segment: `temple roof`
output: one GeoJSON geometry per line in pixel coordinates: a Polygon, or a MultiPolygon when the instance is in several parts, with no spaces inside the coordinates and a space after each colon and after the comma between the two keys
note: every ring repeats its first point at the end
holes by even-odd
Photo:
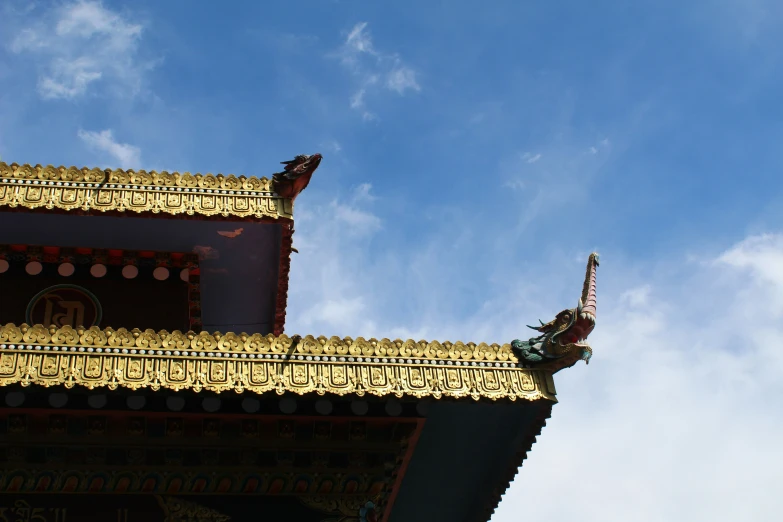
{"type": "MultiPolygon", "coordinates": [[[[112,390],[118,396],[174,397],[193,402],[217,393],[226,404],[225,422],[237,424],[240,397],[268,403],[280,400],[281,418],[266,419],[286,425],[286,414],[304,423],[321,418],[348,425],[387,422],[376,406],[385,407],[386,416],[398,418],[416,429],[395,441],[402,453],[385,457],[382,500],[385,520],[488,520],[557,401],[552,374],[593,355],[585,340],[595,326],[597,254],[590,255],[579,305],[534,328],[541,335],[504,344],[301,336],[283,335],[293,230],[293,199],[304,189],[322,157],[298,155],[271,179],[228,175],[109,170],[0,163],[0,229],[5,230],[0,256],[7,281],[16,281],[17,297],[6,301],[16,307],[0,326],[0,387],[7,398],[21,389],[33,390],[31,403],[39,404],[45,388],[86,396],[112,390]],[[113,280],[119,291],[86,300],[112,316],[111,322],[95,319],[90,327],[36,325],[35,304],[62,281],[73,281],[82,291],[113,280]],[[187,271],[162,316],[149,318],[152,309],[131,304],[157,270],[180,270],[180,259],[188,259],[187,271]],[[294,395],[304,406],[296,416],[281,405],[294,395]],[[102,279],[91,272],[96,265],[115,279],[102,279]],[[354,403],[366,403],[363,411],[353,409],[354,403]],[[26,311],[15,305],[29,301],[26,311]],[[139,267],[126,277],[125,268],[139,267]],[[363,418],[369,406],[376,413],[363,418]],[[176,326],[182,318],[191,326],[176,326]]],[[[245,494],[248,469],[238,467],[222,478],[231,492],[245,494]]],[[[307,496],[320,492],[315,482],[300,492],[299,481],[292,479],[287,486],[307,496]]],[[[253,494],[274,489],[267,478],[259,479],[253,494]]],[[[141,296],[163,302],[160,286],[141,296]]],[[[367,481],[367,495],[381,494],[367,481]]],[[[208,486],[221,493],[218,482],[208,486]]],[[[23,483],[35,484],[31,474],[23,483]]],[[[84,487],[94,479],[85,475],[84,487]]]]}
{"type": "Polygon", "coordinates": [[[265,177],[159,172],[155,171],[66,167],[9,164],[0,161],[0,207],[62,211],[141,213],[164,216],[173,215],[251,219],[292,219],[293,202],[274,193],[273,181],[265,177]]]}

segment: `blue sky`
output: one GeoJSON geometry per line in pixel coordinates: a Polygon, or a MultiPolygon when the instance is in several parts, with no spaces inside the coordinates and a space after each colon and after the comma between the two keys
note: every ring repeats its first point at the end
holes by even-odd
{"type": "Polygon", "coordinates": [[[588,252],[600,250],[598,327],[591,338],[595,354],[589,367],[578,366],[558,376],[561,404],[493,520],[519,520],[520,513],[560,520],[771,520],[783,507],[777,493],[783,481],[779,434],[783,428],[780,337],[783,333],[783,108],[781,104],[783,4],[770,0],[619,2],[450,1],[190,2],[28,2],[8,0],[0,8],[0,157],[9,162],[268,175],[293,154],[321,152],[326,158],[298,205],[288,332],[504,342],[525,334],[524,325],[576,304],[588,252]],[[555,488],[574,502],[542,502],[555,488]]]}

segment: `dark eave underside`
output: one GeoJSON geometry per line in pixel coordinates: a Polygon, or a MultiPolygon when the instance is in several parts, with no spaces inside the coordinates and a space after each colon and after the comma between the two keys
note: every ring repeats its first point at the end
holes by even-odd
{"type": "MultiPolygon", "coordinates": [[[[356,415],[351,404],[354,399],[312,395],[297,397],[289,395],[266,394],[260,397],[259,411],[250,415],[242,408],[242,401],[251,394],[223,393],[220,409],[210,414],[202,410],[201,399],[219,396],[211,393],[171,392],[166,390],[141,392],[148,400],[141,410],[123,412],[127,398],[141,394],[120,389],[109,394],[107,407],[97,410],[87,405],[87,397],[105,392],[101,390],[25,387],[15,386],[3,389],[3,403],[8,394],[24,393],[28,399],[17,407],[6,408],[4,415],[39,415],[48,411],[56,418],[77,414],[96,416],[114,415],[118,419],[148,418],[150,424],[169,418],[184,420],[191,418],[218,419],[225,427],[250,421],[264,424],[285,422],[324,423],[335,426],[340,422],[378,423],[391,422],[407,423],[423,421],[421,430],[399,443],[413,447],[413,453],[398,462],[390,477],[395,485],[384,494],[386,507],[391,502],[390,514],[386,521],[446,520],[458,522],[487,522],[550,415],[553,402],[548,400],[479,402],[452,399],[432,400],[403,399],[393,416],[386,399],[365,397],[369,408],[364,415],[356,415]],[[52,393],[67,395],[70,400],[65,408],[54,410],[48,405],[52,393]],[[295,400],[299,406],[293,415],[282,414],[277,403],[284,400],[295,400]],[[184,398],[185,408],[178,412],[169,411],[168,396],[184,398]],[[327,415],[318,412],[317,402],[325,399],[332,403],[335,409],[327,415]]],[[[281,438],[278,442],[263,436],[256,441],[225,433],[208,444],[220,447],[265,451],[271,456],[281,455],[280,451],[329,451],[348,454],[355,451],[380,451],[383,456],[397,451],[393,448],[383,449],[371,440],[342,443],[330,436],[325,441],[281,438]]],[[[221,476],[236,476],[235,484],[243,484],[241,464],[238,460],[233,470],[224,463],[207,467],[221,476]]],[[[155,438],[141,445],[151,451],[166,445],[165,439],[155,438]]],[[[357,468],[354,472],[382,478],[384,469],[357,468]]],[[[279,473],[294,476],[308,476],[306,469],[280,468],[279,473]]],[[[78,443],[71,432],[58,435],[58,445],[78,443]]],[[[28,438],[30,444],[46,445],[45,433],[39,432],[38,437],[28,438]]],[[[327,477],[339,471],[327,467],[310,475],[327,477]]],[[[204,493],[210,495],[220,494],[213,483],[204,493]]],[[[0,451],[0,470],[10,464],[0,451]]],[[[189,438],[182,448],[200,444],[198,440],[189,438]]],[[[25,465],[16,461],[11,467],[21,473],[25,465]]],[[[261,468],[247,468],[248,476],[262,472],[261,468]]],[[[237,495],[236,485],[225,494],[237,495]]],[[[156,468],[150,464],[144,469],[152,473],[156,468]]],[[[101,445],[99,435],[92,444],[101,445]]],[[[274,474],[277,468],[273,467],[265,471],[274,474]]],[[[31,467],[27,472],[37,476],[31,467]]],[[[36,483],[30,475],[27,482],[36,483]]],[[[4,428],[0,437],[6,438],[4,428]]],[[[19,434],[15,438],[18,447],[19,434]]]]}
{"type": "Polygon", "coordinates": [[[553,403],[546,400],[505,402],[434,401],[430,404],[427,419],[393,507],[390,522],[404,522],[418,520],[429,520],[463,522],[484,522],[488,521],[549,417],[553,403]]]}

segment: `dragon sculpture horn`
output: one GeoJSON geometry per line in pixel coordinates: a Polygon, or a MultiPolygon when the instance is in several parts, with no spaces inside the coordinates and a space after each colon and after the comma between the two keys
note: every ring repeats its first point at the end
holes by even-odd
{"type": "Polygon", "coordinates": [[[589,314],[594,320],[597,312],[596,285],[596,270],[599,265],[599,255],[593,252],[589,257],[586,272],[585,279],[578,309],[580,314],[589,314]]]}
{"type": "Polygon", "coordinates": [[[599,263],[598,255],[594,253],[589,256],[582,294],[576,309],[563,310],[551,321],[539,327],[529,327],[542,333],[540,336],[527,340],[514,339],[511,343],[511,348],[522,363],[555,372],[572,366],[579,360],[589,361],[592,356],[592,349],[586,342],[587,338],[594,329],[596,321],[596,269],[599,263]]]}

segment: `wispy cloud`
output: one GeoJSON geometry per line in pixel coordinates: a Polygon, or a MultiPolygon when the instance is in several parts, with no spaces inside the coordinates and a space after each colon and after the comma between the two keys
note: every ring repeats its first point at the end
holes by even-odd
{"type": "MultiPolygon", "coordinates": [[[[366,108],[365,100],[366,88],[360,88],[350,97],[350,107],[362,113],[362,118],[366,121],[374,120],[378,117],[366,108]]],[[[372,77],[365,81],[366,86],[372,85],[374,82],[372,77]]]]}
{"type": "Polygon", "coordinates": [[[371,192],[373,186],[369,183],[362,183],[353,190],[352,196],[348,202],[333,201],[330,206],[336,220],[345,228],[347,232],[353,235],[366,236],[374,233],[381,228],[381,219],[365,207],[377,199],[371,192]]]}
{"type": "Polygon", "coordinates": [[[36,61],[39,70],[38,93],[45,99],[59,99],[72,100],[86,95],[94,84],[103,82],[117,94],[135,95],[141,88],[144,73],[152,67],[155,63],[138,59],[138,47],[144,29],[142,24],[132,22],[121,15],[103,6],[102,2],[81,0],[54,7],[43,13],[31,13],[36,17],[14,37],[10,47],[12,52],[27,56],[36,61]]]}
{"type": "Polygon", "coordinates": [[[370,212],[353,207],[334,203],[332,206],[332,210],[337,221],[348,228],[346,229],[354,234],[364,236],[371,234],[380,228],[381,221],[378,217],[370,212]]]}
{"type": "Polygon", "coordinates": [[[542,154],[538,153],[534,154],[527,152],[522,155],[522,158],[526,163],[531,164],[535,163],[541,159],[542,155],[542,154]]]}
{"type": "Polygon", "coordinates": [[[345,41],[345,49],[350,52],[345,52],[343,59],[344,63],[355,64],[357,55],[363,53],[378,55],[374,49],[371,38],[367,30],[366,32],[367,22],[362,22],[356,24],[348,34],[345,41]]]}
{"type": "Polygon", "coordinates": [[[382,221],[371,209],[375,199],[371,192],[372,186],[368,183],[364,183],[355,188],[351,196],[302,208],[297,217],[298,228],[294,240],[297,248],[301,254],[292,259],[292,280],[289,306],[303,311],[290,326],[291,331],[323,331],[339,335],[370,335],[377,330],[375,319],[361,320],[370,314],[376,300],[367,294],[367,283],[364,268],[367,258],[366,246],[381,229],[382,221]]]}
{"type": "Polygon", "coordinates": [[[107,129],[99,132],[79,130],[77,135],[91,150],[102,153],[119,167],[125,169],[135,169],[140,168],[141,162],[141,152],[139,148],[128,144],[116,142],[111,129],[107,129]]]}
{"type": "Polygon", "coordinates": [[[594,155],[598,154],[601,150],[605,150],[610,148],[611,144],[610,139],[606,138],[599,141],[596,145],[590,146],[587,150],[588,154],[594,155]]]}
{"type": "Polygon", "coordinates": [[[652,290],[651,286],[649,284],[645,284],[626,291],[620,295],[620,302],[624,303],[631,307],[641,307],[649,304],[649,300],[652,290]]]}
{"type": "Polygon", "coordinates": [[[783,236],[767,234],[766,235],[754,236],[747,239],[728,250],[719,257],[715,262],[744,270],[750,273],[762,284],[767,283],[783,287],[783,236]]]}
{"type": "Polygon", "coordinates": [[[513,190],[523,190],[526,186],[524,181],[518,178],[514,178],[507,181],[502,185],[509,188],[513,190]]]}
{"type": "Polygon", "coordinates": [[[374,202],[377,198],[372,193],[372,185],[369,183],[362,183],[354,189],[353,194],[353,202],[357,204],[362,203],[369,203],[374,202]]]}
{"type": "Polygon", "coordinates": [[[419,91],[420,87],[417,82],[416,77],[416,72],[405,66],[393,69],[387,76],[386,81],[386,86],[387,88],[396,92],[401,95],[408,89],[419,91]]]}
{"type": "MultiPolygon", "coordinates": [[[[590,181],[609,159],[611,155],[607,153],[593,154],[587,146],[589,142],[582,136],[574,136],[568,131],[558,129],[553,140],[529,145],[530,149],[514,150],[498,163],[498,171],[502,173],[500,184],[513,190],[517,196],[518,221],[515,240],[528,230],[533,222],[540,219],[553,220],[555,215],[554,208],[571,204],[583,198],[591,188],[590,181]]],[[[609,153],[610,145],[609,139],[603,139],[595,144],[596,152],[604,149],[609,153]]]]}
{"type": "Polygon", "coordinates": [[[360,89],[351,96],[350,103],[351,108],[356,109],[360,109],[364,107],[364,101],[365,89],[360,89]]]}
{"type": "Polygon", "coordinates": [[[339,141],[335,140],[336,139],[332,139],[321,143],[321,148],[326,151],[334,153],[338,153],[342,151],[342,146],[339,141]]]}
{"type": "Polygon", "coordinates": [[[367,109],[366,99],[369,94],[376,94],[385,90],[394,92],[401,96],[410,91],[416,92],[421,90],[416,71],[405,63],[396,53],[389,53],[378,50],[375,46],[367,26],[367,21],[356,24],[348,33],[342,46],[336,54],[345,68],[351,72],[357,79],[358,84],[350,98],[350,107],[360,112],[365,120],[375,119],[376,115],[367,109]]]}

